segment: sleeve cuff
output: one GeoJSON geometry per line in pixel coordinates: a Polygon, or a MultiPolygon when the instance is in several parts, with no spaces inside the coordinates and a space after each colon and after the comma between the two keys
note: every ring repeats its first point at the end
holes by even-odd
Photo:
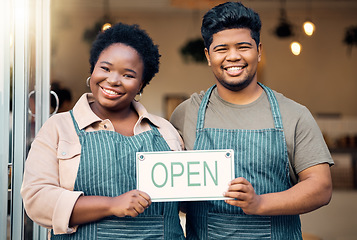
{"type": "Polygon", "coordinates": [[[69,221],[75,204],[78,198],[82,195],[83,195],[83,192],[77,191],[65,191],[60,195],[53,213],[52,221],[52,225],[54,234],[68,234],[76,232],[77,228],[77,226],[69,228],[69,221]]]}

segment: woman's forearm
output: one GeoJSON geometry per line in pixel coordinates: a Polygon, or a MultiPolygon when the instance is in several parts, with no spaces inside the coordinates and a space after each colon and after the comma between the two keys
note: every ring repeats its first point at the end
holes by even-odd
{"type": "Polygon", "coordinates": [[[78,199],[73,209],[69,224],[70,226],[74,226],[84,224],[90,222],[96,221],[113,214],[110,211],[111,208],[110,205],[111,198],[102,196],[82,196],[78,198],[78,199]]]}
{"type": "Polygon", "coordinates": [[[70,220],[70,226],[74,226],[91,222],[99,220],[105,217],[113,215],[119,217],[123,217],[128,216],[135,217],[142,213],[147,208],[151,205],[151,200],[149,195],[144,192],[137,190],[132,190],[116,197],[94,196],[83,196],[79,197],[74,207],[70,220]]]}

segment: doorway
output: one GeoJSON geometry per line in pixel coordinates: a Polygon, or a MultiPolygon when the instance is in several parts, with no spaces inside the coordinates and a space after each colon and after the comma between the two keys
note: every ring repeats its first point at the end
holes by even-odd
{"type": "Polygon", "coordinates": [[[23,239],[46,239],[46,230],[32,223],[25,213],[20,193],[24,164],[30,145],[35,135],[49,115],[50,106],[49,55],[49,12],[50,0],[2,0],[0,10],[0,21],[2,25],[0,33],[0,139],[0,215],[0,239],[16,240],[23,239]]]}

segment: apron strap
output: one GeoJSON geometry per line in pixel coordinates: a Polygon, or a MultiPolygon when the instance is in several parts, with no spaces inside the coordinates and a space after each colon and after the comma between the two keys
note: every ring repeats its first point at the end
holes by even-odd
{"type": "Polygon", "coordinates": [[[196,132],[202,130],[204,126],[205,113],[207,105],[208,102],[213,89],[217,86],[215,85],[213,85],[213,86],[209,88],[207,92],[205,94],[203,98],[198,111],[198,115],[196,128],[196,132]]]}
{"type": "Polygon", "coordinates": [[[161,134],[156,126],[154,125],[149,121],[149,124],[154,133],[160,136],[161,136],[161,134]]]}
{"type": "Polygon", "coordinates": [[[74,125],[76,132],[79,137],[80,133],[84,132],[84,130],[80,130],[78,125],[75,119],[73,114],[73,110],[71,110],[69,111],[74,125]]]}
{"type": "Polygon", "coordinates": [[[274,121],[275,128],[279,129],[283,129],[282,118],[281,120],[281,115],[278,103],[274,93],[273,92],[270,88],[266,86],[259,82],[258,83],[263,89],[266,93],[271,106],[271,109],[274,121]]]}
{"type": "MultiPolygon", "coordinates": [[[[272,115],[273,115],[274,124],[275,128],[279,129],[283,129],[283,127],[280,110],[279,111],[279,106],[276,98],[275,95],[272,90],[268,87],[259,82],[258,83],[263,89],[266,93],[271,106],[272,115]]],[[[198,115],[196,129],[196,133],[204,128],[205,111],[211,94],[216,85],[214,85],[208,89],[203,98],[198,111],[198,115]]]]}
{"type": "MultiPolygon", "coordinates": [[[[76,132],[79,136],[80,133],[86,132],[85,131],[80,129],[77,122],[76,121],[73,114],[73,110],[71,110],[69,111],[74,125],[76,132]]],[[[150,121],[149,124],[154,133],[158,135],[159,136],[161,136],[161,134],[158,130],[156,126],[154,126],[150,121]]]]}

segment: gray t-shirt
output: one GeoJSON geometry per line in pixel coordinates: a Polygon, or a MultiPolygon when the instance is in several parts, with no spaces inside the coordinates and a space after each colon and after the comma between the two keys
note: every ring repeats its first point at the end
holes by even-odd
{"type": "MultiPolygon", "coordinates": [[[[290,165],[290,176],[293,184],[298,183],[298,173],[312,166],[322,163],[328,163],[333,166],[333,160],[317,124],[309,110],[305,107],[287,98],[283,95],[275,91],[273,91],[277,99],[280,109],[287,146],[290,165]]],[[[250,130],[271,128],[275,127],[269,101],[264,90],[258,99],[251,103],[246,105],[238,105],[227,102],[220,97],[216,87],[212,92],[206,111],[204,128],[243,129],[250,129],[250,130]]],[[[204,94],[203,90],[200,94],[194,93],[191,97],[176,108],[171,117],[170,122],[174,125],[181,135],[184,141],[186,150],[193,150],[196,134],[196,128],[198,109],[204,94]]]]}

